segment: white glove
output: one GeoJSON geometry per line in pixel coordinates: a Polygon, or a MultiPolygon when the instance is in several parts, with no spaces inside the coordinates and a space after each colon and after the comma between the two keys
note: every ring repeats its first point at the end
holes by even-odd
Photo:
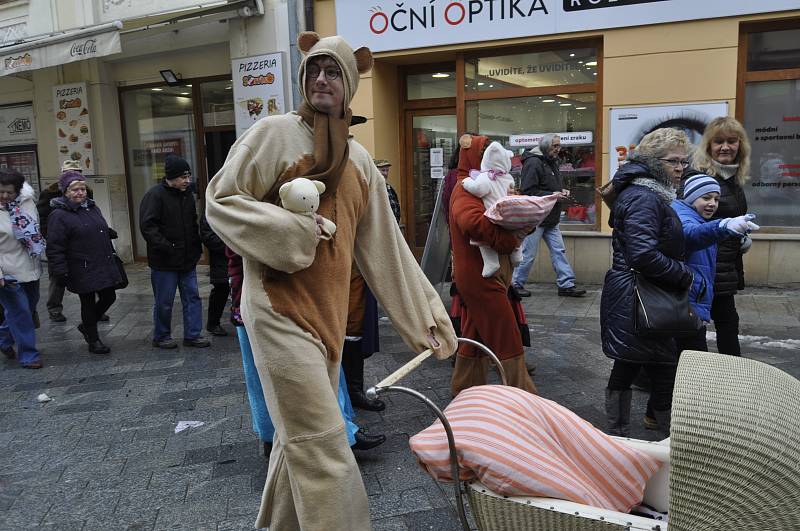
{"type": "Polygon", "coordinates": [[[742,254],[746,254],[750,249],[752,245],[752,241],[750,237],[748,236],[744,236],[741,241],[741,244],[740,249],[742,254]]]}
{"type": "Polygon", "coordinates": [[[750,213],[733,218],[727,218],[720,223],[720,226],[726,229],[735,236],[743,236],[753,231],[757,231],[761,228],[750,220],[755,219],[755,214],[748,214],[750,213]]]}

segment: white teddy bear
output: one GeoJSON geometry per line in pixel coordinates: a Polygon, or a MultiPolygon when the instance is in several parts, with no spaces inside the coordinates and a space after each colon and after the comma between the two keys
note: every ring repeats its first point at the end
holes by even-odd
{"type": "MultiPolygon", "coordinates": [[[[481,198],[486,209],[490,209],[499,200],[508,196],[514,185],[514,179],[510,173],[513,153],[505,149],[499,142],[492,142],[486,149],[482,158],[480,172],[474,171],[470,172],[470,176],[463,179],[462,184],[465,190],[477,197],[481,198]]],[[[498,253],[487,245],[471,240],[470,244],[479,248],[484,264],[482,271],[482,277],[489,278],[496,274],[500,267],[498,253]]],[[[510,256],[512,266],[518,265],[522,259],[521,247],[517,247],[510,256]]]]}
{"type": "MultiPolygon", "coordinates": [[[[320,194],[324,193],[326,187],[323,182],[316,180],[313,181],[306,178],[297,178],[289,182],[283,184],[279,189],[279,195],[283,208],[295,213],[310,213],[315,214],[319,206],[320,200],[320,194]]],[[[323,224],[320,226],[321,232],[320,238],[326,240],[331,238],[336,230],[336,225],[330,220],[323,217],[323,224]]]]}

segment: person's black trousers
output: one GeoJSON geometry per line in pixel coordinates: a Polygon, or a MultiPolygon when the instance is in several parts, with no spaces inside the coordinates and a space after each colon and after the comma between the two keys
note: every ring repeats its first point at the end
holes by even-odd
{"type": "Polygon", "coordinates": [[[97,324],[99,319],[111,306],[116,301],[116,296],[114,288],[107,288],[96,292],[92,292],[79,294],[81,305],[81,319],[84,331],[89,342],[96,342],[99,338],[97,324]]]}
{"type": "Polygon", "coordinates": [[[48,291],[48,298],[46,305],[48,312],[52,314],[57,313],[61,313],[63,310],[63,300],[65,292],[65,286],[57,283],[54,279],[50,279],[48,291]]]}
{"type": "Polygon", "coordinates": [[[209,329],[219,325],[223,313],[227,304],[230,291],[230,286],[228,282],[222,283],[213,283],[209,296],[207,316],[207,323],[206,328],[209,329]]]}
{"type": "Polygon", "coordinates": [[[651,383],[650,398],[648,402],[648,409],[660,411],[666,411],[671,409],[673,389],[676,375],[677,365],[641,364],[615,360],[607,386],[609,390],[616,390],[623,391],[629,389],[636,376],[642,369],[646,372],[651,383]]]}
{"type": "Polygon", "coordinates": [[[712,301],[711,316],[716,329],[717,341],[717,348],[719,353],[737,356],[741,356],[741,351],[738,338],[739,330],[739,318],[735,303],[735,295],[716,295],[712,301]]]}
{"type": "Polygon", "coordinates": [[[706,337],[706,329],[704,326],[703,329],[693,336],[680,338],[676,338],[676,342],[679,354],[685,350],[708,351],[708,347],[706,337]]]}

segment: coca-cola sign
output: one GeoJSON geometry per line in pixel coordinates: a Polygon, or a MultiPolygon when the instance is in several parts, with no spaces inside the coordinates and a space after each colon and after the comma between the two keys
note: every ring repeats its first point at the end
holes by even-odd
{"type": "Polygon", "coordinates": [[[70,49],[69,53],[71,57],[93,55],[97,54],[97,40],[93,38],[81,41],[73,41],[70,49]]]}

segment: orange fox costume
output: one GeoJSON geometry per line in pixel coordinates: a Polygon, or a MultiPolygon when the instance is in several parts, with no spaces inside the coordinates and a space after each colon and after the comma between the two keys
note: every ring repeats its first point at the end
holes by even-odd
{"type": "Polygon", "coordinates": [[[354,52],[341,37],[320,38],[315,33],[302,33],[297,44],[306,55],[298,71],[304,102],[299,111],[260,120],[235,142],[222,169],[210,182],[206,193],[208,222],[231,249],[243,257],[244,279],[241,308],[276,434],[267,479],[256,526],[279,530],[369,530],[370,526],[367,498],[359,470],[349,447],[336,397],[339,363],[346,328],[351,268],[355,262],[406,343],[417,353],[431,347],[429,333],[438,340],[437,355],[444,358],[455,351],[455,334],[438,295],[422,273],[394,221],[383,178],[366,150],[348,135],[349,105],[361,74],[372,68],[372,54],[364,47],[354,52]],[[330,56],[340,67],[345,88],[345,113],[342,119],[314,111],[305,92],[305,66],[310,57],[330,56]],[[277,189],[281,183],[302,176],[325,181],[327,186],[317,213],[333,221],[338,228],[330,239],[319,239],[313,214],[294,214],[278,206],[277,189]]]}

